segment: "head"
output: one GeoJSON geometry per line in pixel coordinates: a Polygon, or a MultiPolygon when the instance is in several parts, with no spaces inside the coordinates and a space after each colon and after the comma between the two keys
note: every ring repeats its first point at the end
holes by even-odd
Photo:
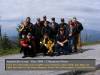
{"type": "Polygon", "coordinates": [[[37,23],[40,23],[40,18],[37,18],[37,23]]]}
{"type": "Polygon", "coordinates": [[[61,23],[64,23],[64,18],[61,18],[61,23]]]}
{"type": "Polygon", "coordinates": [[[44,37],[43,35],[44,39],[47,39],[49,37],[48,34],[49,33],[44,33],[44,37]]]}
{"type": "Polygon", "coordinates": [[[22,38],[22,39],[26,39],[26,37],[23,33],[22,38]]]}
{"type": "Polygon", "coordinates": [[[75,22],[77,21],[77,18],[75,17],[74,16],[72,21],[75,22]]]}
{"type": "Polygon", "coordinates": [[[30,23],[31,19],[32,18],[28,17],[26,19],[26,23],[30,23]]]}
{"type": "Polygon", "coordinates": [[[24,24],[24,21],[22,21],[20,25],[21,26],[25,25],[24,24]]]}
{"type": "Polygon", "coordinates": [[[69,19],[68,24],[68,25],[72,25],[72,19],[69,19]]]}
{"type": "Polygon", "coordinates": [[[45,16],[43,16],[43,21],[46,21],[47,19],[47,17],[45,16]]]}
{"type": "Polygon", "coordinates": [[[53,17],[51,18],[52,22],[55,22],[55,18],[53,17]]]}
{"type": "Polygon", "coordinates": [[[27,34],[27,39],[31,39],[32,38],[32,34],[30,33],[27,34]]]}
{"type": "Polygon", "coordinates": [[[63,35],[64,33],[64,28],[62,26],[60,29],[60,34],[63,35]]]}
{"type": "Polygon", "coordinates": [[[23,25],[26,26],[28,25],[26,21],[23,21],[23,25]]]}

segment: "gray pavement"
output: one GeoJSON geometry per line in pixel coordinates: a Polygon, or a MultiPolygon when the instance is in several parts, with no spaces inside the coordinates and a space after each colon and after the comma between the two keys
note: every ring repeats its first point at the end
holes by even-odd
{"type": "MultiPolygon", "coordinates": [[[[51,70],[53,71],[44,70],[38,71],[40,70],[26,71],[5,71],[5,59],[22,59],[21,56],[22,58],[22,54],[15,54],[17,55],[12,55],[4,56],[0,57],[0,75],[75,75],[69,72],[72,72],[68,70],[69,71],[65,70],[67,71],[63,70],[60,71],[54,70],[55,71],[51,70]]],[[[82,47],[82,51],[80,53],[74,54],[76,53],[69,55],[64,55],[51,57],[47,56],[43,57],[45,56],[38,56],[34,58],[25,58],[28,59],[96,59],[96,65],[99,65],[100,63],[100,45],[94,45],[90,46],[86,46],[82,47]]],[[[98,70],[97,70],[94,72],[90,72],[82,74],[83,75],[99,75],[100,73],[100,69],[98,66],[98,70]]]]}

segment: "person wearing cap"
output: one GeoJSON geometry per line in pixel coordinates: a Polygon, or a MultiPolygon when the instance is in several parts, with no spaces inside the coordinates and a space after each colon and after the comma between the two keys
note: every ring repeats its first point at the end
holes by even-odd
{"type": "Polygon", "coordinates": [[[81,47],[81,41],[80,38],[81,40],[80,36],[81,32],[83,29],[82,23],[79,22],[76,17],[73,17],[73,21],[72,19],[74,26],[73,34],[74,40],[74,52],[79,52],[81,47]]]}
{"type": "Polygon", "coordinates": [[[61,18],[61,24],[60,22],[59,26],[64,28],[65,31],[68,35],[69,31],[69,27],[67,23],[65,23],[65,19],[63,18],[61,18]]]}
{"type": "Polygon", "coordinates": [[[69,24],[65,23],[65,19],[63,18],[61,18],[61,22],[60,25],[59,23],[60,27],[64,27],[65,31],[66,30],[68,25],[69,24]]]}
{"type": "Polygon", "coordinates": [[[29,57],[34,57],[35,55],[36,48],[35,50],[35,44],[34,40],[35,40],[33,36],[32,36],[29,32],[27,36],[23,35],[22,34],[22,39],[20,41],[20,45],[22,50],[24,54],[22,57],[22,58],[29,57]]]}
{"type": "Polygon", "coordinates": [[[69,53],[68,44],[68,33],[67,35],[63,27],[60,27],[60,30],[56,37],[56,42],[55,49],[55,53],[57,56],[61,54],[68,54],[69,53]]]}
{"type": "Polygon", "coordinates": [[[55,40],[56,38],[56,36],[58,32],[59,27],[58,23],[55,22],[55,18],[53,17],[52,16],[50,25],[51,29],[51,35],[52,33],[51,38],[55,40]]]}
{"type": "Polygon", "coordinates": [[[51,22],[48,21],[46,16],[43,16],[43,21],[41,21],[42,26],[44,26],[44,22],[47,22],[49,24],[51,22]]]}

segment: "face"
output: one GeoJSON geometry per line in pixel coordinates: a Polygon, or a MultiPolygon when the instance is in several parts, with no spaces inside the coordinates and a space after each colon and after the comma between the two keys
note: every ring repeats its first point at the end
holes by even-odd
{"type": "Polygon", "coordinates": [[[25,35],[22,35],[22,38],[25,39],[26,38],[25,35]]]}
{"type": "Polygon", "coordinates": [[[43,20],[46,21],[48,19],[45,17],[43,17],[43,20]]]}
{"type": "Polygon", "coordinates": [[[51,18],[51,21],[54,22],[55,22],[55,18],[51,18]]]}
{"type": "Polygon", "coordinates": [[[27,22],[25,20],[23,23],[24,26],[27,26],[27,22]]]}
{"type": "Polygon", "coordinates": [[[31,39],[31,36],[27,35],[27,39],[31,39]]]}
{"type": "Polygon", "coordinates": [[[44,35],[44,39],[47,39],[48,37],[48,35],[44,35]]]}
{"type": "Polygon", "coordinates": [[[71,25],[72,24],[72,20],[69,20],[68,23],[68,25],[71,25]]]}
{"type": "Polygon", "coordinates": [[[60,30],[60,34],[63,35],[64,34],[64,30],[60,30]]]}
{"type": "Polygon", "coordinates": [[[78,20],[75,18],[74,17],[72,21],[75,22],[78,20]]]}
{"type": "Polygon", "coordinates": [[[29,23],[31,19],[28,17],[26,19],[27,24],[28,23],[29,23]]]}
{"type": "Polygon", "coordinates": [[[40,23],[40,18],[38,18],[37,21],[37,23],[40,23]]]}
{"type": "Polygon", "coordinates": [[[55,21],[56,20],[52,20],[53,24],[55,21]]]}
{"type": "Polygon", "coordinates": [[[64,23],[64,20],[61,20],[61,23],[64,23]]]}

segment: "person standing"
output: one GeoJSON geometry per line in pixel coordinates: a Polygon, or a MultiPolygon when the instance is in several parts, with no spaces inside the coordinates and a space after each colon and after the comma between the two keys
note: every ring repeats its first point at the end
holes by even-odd
{"type": "Polygon", "coordinates": [[[46,16],[43,16],[43,21],[41,21],[42,26],[44,27],[44,23],[47,22],[49,24],[51,22],[48,21],[46,16]]]}
{"type": "Polygon", "coordinates": [[[64,27],[64,29],[66,29],[68,25],[69,24],[65,23],[65,19],[63,18],[61,18],[61,23],[59,25],[60,27],[64,27]]]}
{"type": "Polygon", "coordinates": [[[40,18],[37,18],[37,23],[36,21],[34,28],[35,26],[35,32],[36,44],[37,53],[41,52],[40,51],[40,41],[43,36],[42,35],[42,31],[41,33],[42,29],[42,26],[40,18]]]}
{"type": "Polygon", "coordinates": [[[48,35],[51,39],[51,29],[48,22],[49,21],[45,21],[44,23],[44,27],[42,29],[42,35],[44,35],[44,33],[48,33],[48,35]]]}
{"type": "Polygon", "coordinates": [[[52,16],[50,25],[51,29],[51,35],[52,33],[51,37],[54,41],[56,38],[56,36],[58,32],[59,27],[58,23],[55,22],[55,18],[53,17],[52,16]]]}
{"type": "Polygon", "coordinates": [[[76,17],[73,17],[73,21],[72,19],[73,23],[73,27],[74,27],[73,31],[74,43],[74,48],[75,52],[79,52],[79,51],[81,47],[81,37],[80,36],[81,32],[83,29],[82,23],[79,22],[76,17]]]}
{"type": "Polygon", "coordinates": [[[21,23],[17,29],[17,30],[19,34],[20,39],[19,37],[20,40],[22,38],[22,34],[23,35],[27,36],[28,33],[32,33],[30,34],[34,35],[34,27],[32,23],[31,24],[31,20],[30,17],[27,17],[26,20],[21,23]]]}
{"type": "Polygon", "coordinates": [[[31,33],[34,37],[34,26],[31,22],[31,18],[29,17],[27,17],[25,21],[26,22],[26,26],[25,27],[28,33],[31,33]]]}

